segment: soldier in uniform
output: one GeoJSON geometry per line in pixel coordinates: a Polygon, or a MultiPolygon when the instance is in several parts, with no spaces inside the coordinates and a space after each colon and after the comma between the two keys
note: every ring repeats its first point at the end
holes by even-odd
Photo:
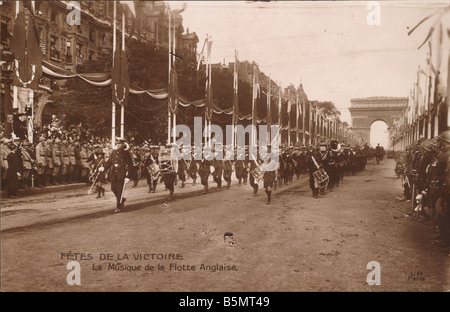
{"type": "Polygon", "coordinates": [[[256,198],[259,187],[258,183],[255,180],[254,174],[252,173],[258,166],[259,168],[259,162],[258,155],[256,157],[258,158],[254,159],[252,155],[251,158],[249,167],[250,173],[249,179],[250,185],[253,189],[253,196],[256,198]]]}
{"type": "Polygon", "coordinates": [[[319,186],[317,185],[313,174],[318,170],[321,168],[321,161],[322,157],[321,153],[317,150],[316,150],[311,146],[309,146],[307,154],[307,166],[310,178],[309,177],[310,187],[314,198],[318,198],[319,192],[319,186]]]}
{"type": "Polygon", "coordinates": [[[223,161],[223,169],[224,167],[223,173],[223,177],[224,179],[227,183],[227,189],[229,189],[231,184],[231,180],[233,169],[233,165],[232,160],[230,160],[232,153],[233,152],[229,152],[226,156],[226,160],[223,161]]]}
{"type": "Polygon", "coordinates": [[[39,143],[37,144],[35,149],[36,151],[36,167],[37,165],[36,174],[36,184],[37,186],[42,188],[44,186],[45,182],[44,177],[46,165],[45,152],[45,137],[41,136],[39,139],[39,143]]]}
{"type": "Polygon", "coordinates": [[[450,245],[450,129],[440,134],[438,138],[441,148],[437,161],[437,179],[439,187],[439,197],[436,203],[436,221],[437,227],[435,231],[436,238],[440,241],[441,247],[447,248],[447,252],[450,245]]]}
{"type": "MultiPolygon", "coordinates": [[[[271,202],[272,189],[274,185],[276,178],[278,166],[278,162],[277,162],[266,155],[265,154],[265,158],[266,158],[261,166],[261,170],[263,173],[263,186],[267,195],[267,200],[266,204],[270,204],[271,202]]],[[[268,153],[270,153],[270,151],[271,147],[269,145],[268,147],[268,153]]]]}
{"type": "Polygon", "coordinates": [[[49,186],[50,184],[50,177],[52,176],[53,170],[53,163],[52,152],[53,142],[51,139],[47,139],[46,145],[45,148],[46,170],[45,171],[45,180],[44,184],[45,186],[49,186]]]}
{"type": "Polygon", "coordinates": [[[200,163],[199,169],[199,173],[201,180],[201,182],[204,187],[203,194],[206,194],[208,191],[209,185],[208,187],[208,182],[209,176],[211,172],[210,170],[211,162],[205,158],[205,155],[202,155],[202,159],[200,163]]]}
{"type": "Polygon", "coordinates": [[[111,168],[110,174],[111,186],[111,190],[114,194],[116,198],[116,208],[115,213],[120,212],[124,207],[125,197],[122,197],[125,184],[129,181],[128,173],[129,173],[132,167],[132,161],[131,156],[128,150],[128,146],[123,138],[116,138],[116,145],[117,149],[112,151],[110,157],[103,167],[98,168],[101,172],[111,168]]]}
{"type": "Polygon", "coordinates": [[[80,153],[81,161],[81,165],[80,178],[82,182],[84,182],[88,183],[88,179],[87,179],[90,169],[88,160],[89,158],[88,144],[86,143],[85,142],[82,146],[80,153]]]}
{"type": "Polygon", "coordinates": [[[244,180],[244,175],[248,174],[247,173],[247,163],[245,159],[245,150],[241,151],[240,150],[238,155],[236,152],[236,160],[234,164],[235,168],[235,175],[238,181],[238,185],[240,188],[243,178],[244,180]]]}
{"type": "Polygon", "coordinates": [[[5,188],[7,175],[8,163],[7,158],[10,152],[9,147],[10,139],[4,138],[4,136],[1,140],[2,144],[1,145],[1,170],[2,174],[1,181],[1,185],[2,189],[5,188]]]}
{"type": "Polygon", "coordinates": [[[188,169],[188,173],[190,177],[191,177],[193,181],[192,186],[195,186],[196,184],[198,168],[197,165],[197,160],[195,160],[194,155],[193,153],[192,155],[192,159],[189,164],[188,169]]]}
{"type": "Polygon", "coordinates": [[[140,153],[138,151],[136,146],[134,146],[130,149],[130,153],[132,160],[132,166],[131,170],[129,174],[130,178],[133,182],[133,188],[137,186],[139,181],[139,177],[138,172],[141,159],[140,153]]]}
{"type": "MultiPolygon", "coordinates": [[[[169,162],[165,162],[160,160],[160,167],[162,174],[162,178],[161,178],[165,185],[165,188],[170,191],[169,199],[172,199],[174,194],[174,187],[177,174],[176,173],[175,162],[170,161],[170,164],[169,162]]],[[[175,146],[167,145],[166,147],[170,149],[173,148],[178,148],[175,146]]]]}
{"type": "Polygon", "coordinates": [[[53,185],[57,185],[59,184],[57,180],[60,171],[61,163],[61,143],[60,139],[56,138],[54,143],[52,147],[53,170],[52,172],[51,183],[53,185]]]}
{"type": "Polygon", "coordinates": [[[74,178],[73,173],[74,175],[76,165],[76,161],[74,145],[75,142],[71,139],[69,139],[68,144],[67,151],[69,155],[69,162],[67,176],[67,182],[69,183],[73,183],[74,178]]]}
{"type": "Polygon", "coordinates": [[[212,174],[213,178],[217,185],[217,190],[220,191],[221,189],[222,181],[222,177],[224,166],[223,160],[215,159],[211,161],[214,168],[214,170],[212,174]]]}
{"type": "Polygon", "coordinates": [[[144,163],[146,170],[145,169],[146,174],[147,184],[149,188],[148,193],[155,193],[158,179],[158,176],[154,176],[153,174],[157,174],[152,172],[151,171],[151,167],[154,163],[155,164],[159,166],[158,157],[159,156],[150,149],[145,154],[144,163]]]}
{"type": "MultiPolygon", "coordinates": [[[[186,177],[187,165],[185,160],[182,156],[178,161],[178,166],[177,175],[178,177],[181,181],[181,188],[184,188],[186,180],[186,177]]],[[[182,155],[183,151],[182,147],[179,148],[180,155],[182,155]]]]}
{"type": "Polygon", "coordinates": [[[68,184],[68,171],[70,164],[70,157],[69,153],[68,142],[67,140],[63,140],[62,143],[61,152],[62,156],[61,173],[62,184],[68,184]]]}
{"type": "Polygon", "coordinates": [[[93,160],[93,174],[94,179],[91,183],[95,183],[96,189],[97,194],[98,194],[96,198],[100,198],[105,195],[105,190],[103,186],[106,182],[105,175],[105,171],[101,171],[99,170],[105,163],[104,153],[102,148],[100,147],[99,146],[95,152],[95,156],[96,156],[93,160]]]}
{"type": "Polygon", "coordinates": [[[34,160],[32,158],[29,150],[28,149],[29,142],[26,139],[22,141],[21,153],[22,163],[22,188],[28,190],[29,188],[28,183],[29,185],[30,174],[34,164],[34,160]]]}
{"type": "Polygon", "coordinates": [[[7,196],[11,198],[16,198],[19,187],[19,178],[21,178],[20,172],[21,170],[21,163],[18,155],[20,152],[17,145],[13,141],[9,141],[9,151],[10,151],[7,157],[8,166],[7,171],[6,184],[7,196]]]}

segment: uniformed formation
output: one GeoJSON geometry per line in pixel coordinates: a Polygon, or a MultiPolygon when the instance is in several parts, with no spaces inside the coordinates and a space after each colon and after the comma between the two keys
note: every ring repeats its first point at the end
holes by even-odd
{"type": "Polygon", "coordinates": [[[404,190],[404,200],[411,202],[412,215],[414,219],[421,220],[430,220],[432,225],[432,233],[434,242],[446,248],[449,248],[450,240],[450,215],[449,210],[450,202],[449,198],[450,190],[450,129],[436,137],[431,139],[426,139],[422,138],[412,143],[404,152],[398,153],[396,160],[395,174],[401,179],[404,190]]]}

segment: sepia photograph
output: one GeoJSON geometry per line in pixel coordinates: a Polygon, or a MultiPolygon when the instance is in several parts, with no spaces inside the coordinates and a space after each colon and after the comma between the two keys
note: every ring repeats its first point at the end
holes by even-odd
{"type": "Polygon", "coordinates": [[[278,294],[289,293],[449,292],[450,284],[450,3],[443,1],[0,1],[1,106],[0,292],[153,292],[155,302],[171,293],[171,307],[216,310],[232,308],[276,309],[278,294]]]}

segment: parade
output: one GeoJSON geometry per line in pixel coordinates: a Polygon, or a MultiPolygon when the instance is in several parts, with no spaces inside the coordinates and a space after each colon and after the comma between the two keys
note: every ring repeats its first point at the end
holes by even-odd
{"type": "MultiPolygon", "coordinates": [[[[188,28],[190,10],[203,5],[158,1],[70,1],[18,1],[2,3],[2,64],[1,173],[2,218],[6,218],[5,235],[49,227],[60,228],[66,221],[71,230],[78,221],[90,236],[90,226],[103,233],[98,239],[86,240],[95,251],[71,249],[90,255],[89,261],[97,260],[96,253],[145,252],[180,255],[180,263],[109,263],[103,267],[113,271],[131,273],[150,271],[197,271],[183,268],[197,267],[208,273],[235,273],[245,266],[247,272],[236,280],[249,279],[250,289],[288,289],[282,280],[276,288],[262,286],[236,254],[230,255],[222,250],[194,247],[192,242],[207,238],[205,245],[218,242],[248,255],[259,255],[274,248],[273,256],[261,264],[266,275],[277,263],[276,253],[289,255],[279,261],[297,268],[293,271],[309,277],[307,269],[296,267],[295,256],[302,262],[331,266],[340,261],[340,248],[351,239],[371,244],[373,240],[392,237],[391,247],[405,240],[395,227],[401,217],[422,225],[400,224],[438,254],[439,264],[448,262],[450,243],[450,185],[449,74],[450,70],[448,20],[449,8],[436,5],[434,14],[424,17],[418,8],[407,23],[416,22],[406,36],[427,34],[424,41],[410,43],[418,51],[404,67],[409,69],[418,60],[426,65],[413,70],[413,86],[407,97],[402,90],[391,96],[382,87],[364,92],[374,81],[356,86],[358,79],[368,79],[379,65],[374,61],[371,73],[349,78],[351,83],[329,82],[333,75],[325,70],[317,80],[293,72],[309,66],[321,66],[319,61],[306,64],[292,60],[268,62],[265,54],[249,54],[250,40],[232,47],[209,26],[204,41],[188,28]],[[117,247],[113,246],[100,223],[103,218],[114,225],[109,231],[140,232],[128,238],[119,238],[117,247]],[[312,258],[307,260],[300,249],[291,254],[289,241],[297,242],[317,256],[338,258],[326,264],[312,258]],[[317,238],[319,247],[341,237],[332,250],[318,251],[307,244],[317,238]],[[189,261],[189,247],[202,258],[194,266],[189,261]],[[191,231],[180,243],[172,241],[179,231],[191,231]],[[282,78],[278,71],[279,63],[291,71],[282,78]],[[269,248],[256,245],[259,239],[269,242],[269,248]],[[351,93],[353,97],[344,104],[341,95],[351,93]],[[157,247],[156,242],[166,242],[171,248],[157,247]],[[55,220],[51,220],[49,209],[55,209],[55,220]],[[374,127],[377,122],[383,123],[383,131],[374,127]],[[426,28],[431,19],[435,23],[428,32],[426,28]],[[240,241],[236,232],[247,235],[240,241]],[[33,209],[40,212],[28,218],[33,209]],[[222,256],[214,259],[214,251],[222,256]]],[[[254,7],[249,4],[224,4],[218,8],[208,2],[204,9],[224,11],[239,5],[242,15],[290,5],[269,3],[254,7]]],[[[290,4],[297,10],[341,10],[346,14],[354,9],[339,5],[330,8],[290,4]]],[[[367,27],[378,26],[376,19],[370,19],[378,6],[363,6],[368,10],[367,27]]],[[[285,38],[277,34],[273,41],[290,39],[303,48],[303,35],[285,38]]],[[[353,241],[345,256],[353,255],[360,243],[353,241]]],[[[379,250],[367,257],[377,261],[386,250],[379,250]]],[[[354,60],[334,71],[345,74],[354,60]]],[[[327,33],[319,34],[325,39],[343,34],[327,33]]],[[[191,285],[195,278],[183,275],[183,281],[191,285]]],[[[197,289],[223,289],[212,284],[197,289]]],[[[101,271],[102,266],[92,263],[92,271],[101,271]]],[[[429,290],[445,287],[441,283],[435,287],[429,282],[429,290]]],[[[402,248],[413,250],[408,241],[402,248]]],[[[180,291],[176,286],[171,286],[165,289],[180,291]]],[[[254,44],[271,40],[261,39],[254,44]]]]}

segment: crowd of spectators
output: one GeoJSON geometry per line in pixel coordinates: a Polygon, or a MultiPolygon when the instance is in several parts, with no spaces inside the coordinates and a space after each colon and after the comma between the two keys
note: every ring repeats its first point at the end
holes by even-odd
{"type": "MultiPolygon", "coordinates": [[[[84,128],[82,124],[74,125],[64,128],[57,116],[53,115],[50,123],[40,128],[36,127],[34,132],[33,143],[29,143],[29,139],[17,137],[14,133],[10,138],[4,135],[5,126],[1,124],[1,154],[2,190],[6,190],[8,197],[16,197],[19,189],[43,188],[48,186],[77,183],[91,184],[93,181],[97,156],[102,154],[106,162],[113,149],[109,138],[94,135],[92,130],[84,128]]],[[[144,178],[144,171],[143,164],[144,154],[148,151],[149,143],[147,142],[137,145],[130,139],[129,147],[137,164],[136,178],[133,184],[137,185],[139,179],[144,178]]]]}

